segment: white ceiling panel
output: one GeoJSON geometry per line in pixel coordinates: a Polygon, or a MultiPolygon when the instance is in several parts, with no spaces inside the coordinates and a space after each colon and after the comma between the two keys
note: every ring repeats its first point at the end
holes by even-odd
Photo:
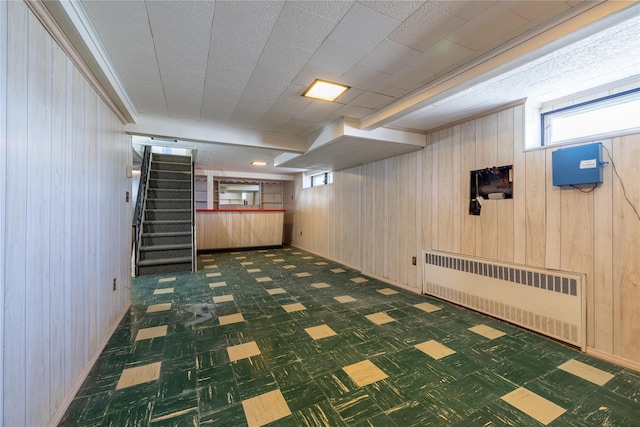
{"type": "MultiPolygon", "coordinates": [[[[620,2],[546,1],[535,0],[475,1],[340,1],[257,1],[194,0],[190,1],[80,0],[87,29],[94,28],[99,52],[111,63],[115,78],[132,101],[121,104],[135,106],[129,116],[143,120],[145,113],[161,117],[173,116],[207,124],[222,124],[245,130],[277,132],[282,137],[311,135],[342,116],[367,123],[401,105],[389,126],[426,129],[524,97],[548,98],[593,84],[634,74],[636,69],[630,49],[636,48],[632,37],[618,39],[627,51],[593,45],[574,49],[536,63],[530,55],[528,68],[518,69],[525,62],[515,54],[499,69],[475,74],[466,68],[486,54],[501,56],[515,37],[534,40],[540,27],[575,28],[565,22],[588,10],[574,21],[594,32],[604,28],[596,21],[625,6],[620,2]],[[333,103],[303,99],[301,93],[316,78],[346,83],[352,88],[333,103]],[[431,92],[440,94],[423,110],[414,112],[416,95],[431,92]],[[468,76],[452,89],[444,86],[462,75],[468,76]],[[573,51],[588,52],[589,57],[572,56],[573,51]]],[[[556,47],[569,43],[546,39],[556,47]]],[[[617,40],[615,34],[608,34],[610,44],[617,40]]],[[[387,121],[382,119],[370,126],[378,126],[387,121]]]]}
{"type": "Polygon", "coordinates": [[[368,52],[372,50],[398,26],[402,21],[390,17],[367,7],[359,3],[355,3],[328,38],[341,46],[349,46],[357,50],[368,52]]]}
{"type": "Polygon", "coordinates": [[[387,74],[391,74],[398,70],[407,63],[419,55],[421,52],[407,47],[401,44],[388,40],[384,40],[364,58],[360,62],[359,64],[387,74]]]}
{"type": "Polygon", "coordinates": [[[502,42],[501,38],[511,33],[515,33],[517,29],[524,27],[530,22],[509,9],[498,3],[494,3],[463,25],[459,27],[446,37],[460,45],[478,52],[485,52],[498,45],[502,42]]]}
{"type": "Polygon", "coordinates": [[[432,46],[419,56],[409,63],[410,66],[424,70],[436,75],[440,74],[444,71],[457,64],[463,64],[468,59],[473,57],[474,51],[461,46],[447,39],[442,39],[432,46]]]}
{"type": "Polygon", "coordinates": [[[440,6],[442,2],[427,2],[399,26],[389,37],[393,41],[422,52],[465,23],[464,19],[441,8],[440,6]]]}

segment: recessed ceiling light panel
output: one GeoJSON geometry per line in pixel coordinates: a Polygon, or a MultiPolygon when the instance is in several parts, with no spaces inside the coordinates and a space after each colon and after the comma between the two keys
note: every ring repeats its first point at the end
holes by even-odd
{"type": "Polygon", "coordinates": [[[350,87],[347,86],[322,80],[316,79],[302,95],[306,97],[328,101],[333,101],[350,87]]]}
{"type": "Polygon", "coordinates": [[[266,166],[268,163],[264,161],[255,161],[251,163],[252,165],[257,166],[266,166]]]}

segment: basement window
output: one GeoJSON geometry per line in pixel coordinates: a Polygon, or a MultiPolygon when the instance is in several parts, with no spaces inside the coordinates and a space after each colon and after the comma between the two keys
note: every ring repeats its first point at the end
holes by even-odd
{"type": "Polygon", "coordinates": [[[311,176],[311,187],[316,187],[324,185],[332,184],[333,182],[333,172],[325,172],[311,176]]]}
{"type": "Polygon", "coordinates": [[[640,131],[640,87],[624,92],[569,106],[541,114],[541,141],[543,146],[611,137],[640,131]]]}

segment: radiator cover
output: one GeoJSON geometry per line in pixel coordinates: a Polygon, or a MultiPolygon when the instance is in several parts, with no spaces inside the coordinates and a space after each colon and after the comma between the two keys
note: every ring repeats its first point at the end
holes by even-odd
{"type": "Polygon", "coordinates": [[[423,251],[424,264],[422,292],[498,318],[578,347],[584,351],[586,346],[585,274],[532,267],[437,251],[423,251]]]}

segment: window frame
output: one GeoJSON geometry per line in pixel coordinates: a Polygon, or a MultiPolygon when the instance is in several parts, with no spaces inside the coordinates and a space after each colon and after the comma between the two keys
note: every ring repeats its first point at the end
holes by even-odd
{"type": "Polygon", "coordinates": [[[310,178],[310,186],[307,188],[314,188],[323,186],[333,184],[333,172],[331,171],[328,171],[317,174],[311,175],[310,178]],[[323,177],[322,182],[323,183],[318,184],[314,184],[315,178],[321,176],[323,177]]]}
{"type": "Polygon", "coordinates": [[[568,106],[556,109],[546,112],[540,114],[540,147],[548,147],[602,138],[605,137],[611,137],[625,134],[638,132],[640,127],[633,128],[597,134],[587,134],[574,138],[563,140],[553,143],[547,141],[549,134],[547,131],[547,118],[556,115],[560,115],[564,112],[581,109],[586,110],[586,107],[592,106],[599,103],[605,103],[616,98],[621,98],[635,94],[640,93],[640,87],[639,87],[613,94],[568,106]]]}

